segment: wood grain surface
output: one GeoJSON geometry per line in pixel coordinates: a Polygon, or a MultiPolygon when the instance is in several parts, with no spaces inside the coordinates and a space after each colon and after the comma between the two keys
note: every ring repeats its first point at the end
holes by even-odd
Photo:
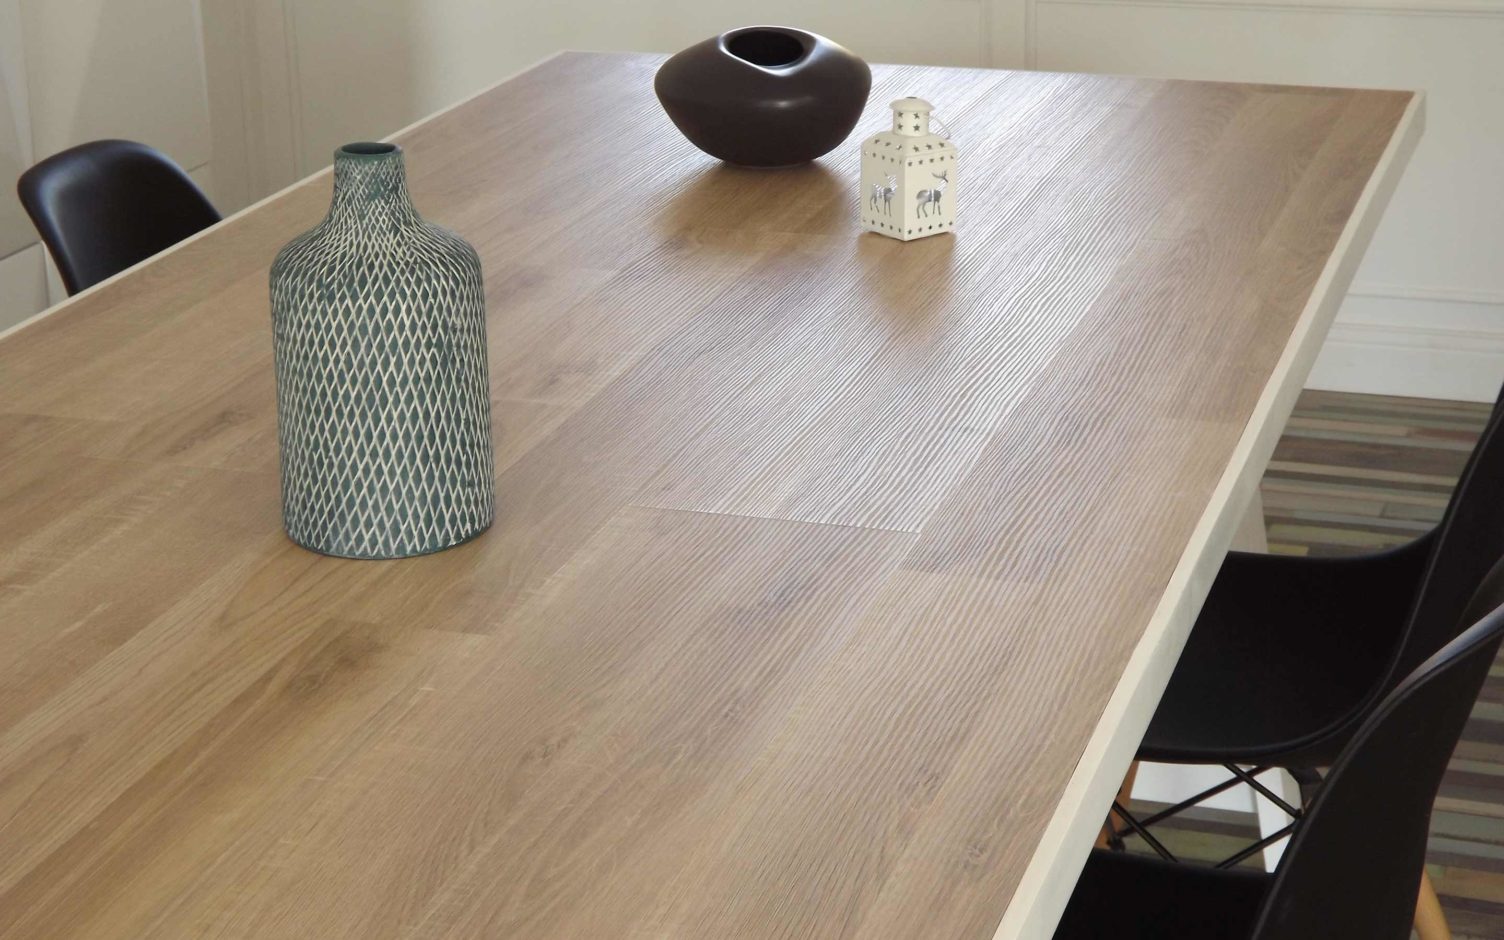
{"type": "MultiPolygon", "coordinates": [[[[278,246],[322,217],[330,182],[323,173],[0,341],[0,933],[5,938],[992,938],[1031,872],[1054,872],[1050,899],[1012,932],[1038,936],[1092,837],[1051,839],[1069,817],[1101,815],[1111,790],[1068,799],[1097,734],[1132,745],[1148,716],[1109,708],[1181,567],[1221,549],[1197,527],[1241,511],[1216,495],[1271,415],[1271,387],[1301,383],[1283,363],[1322,291],[1385,157],[1416,103],[1412,94],[1029,73],[880,66],[862,129],[883,127],[887,101],[907,93],[931,99],[961,145],[957,234],[905,244],[858,232],[855,141],[810,167],[748,172],[714,164],[675,133],[650,92],[657,57],[565,54],[402,134],[418,209],[473,241],[486,266],[500,513],[490,533],[451,552],[396,563],[331,560],[296,548],[280,533],[267,268],[278,246]]],[[[1097,780],[1127,766],[1118,752],[1088,761],[1097,780]]],[[[1183,637],[1154,637],[1171,661],[1183,637]]]]}

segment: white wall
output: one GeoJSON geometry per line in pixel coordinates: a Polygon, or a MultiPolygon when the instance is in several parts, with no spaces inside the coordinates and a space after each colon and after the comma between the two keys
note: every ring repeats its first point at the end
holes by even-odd
{"type": "Polygon", "coordinates": [[[63,295],[54,277],[50,285],[44,253],[14,194],[14,178],[34,161],[91,138],[122,137],[141,140],[166,151],[214,196],[209,112],[197,0],[0,0],[0,181],[0,330],[29,316],[63,295]]]}

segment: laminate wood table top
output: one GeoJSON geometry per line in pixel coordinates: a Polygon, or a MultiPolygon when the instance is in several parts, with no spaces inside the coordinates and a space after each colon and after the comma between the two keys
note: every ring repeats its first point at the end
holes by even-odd
{"type": "Polygon", "coordinates": [[[957,233],[905,244],[859,232],[858,137],[812,166],[776,172],[721,167],[677,135],[651,93],[656,56],[563,54],[400,134],[418,209],[473,241],[486,267],[500,515],[479,540],[437,555],[392,563],[330,559],[294,547],[280,530],[267,271],[278,247],[323,216],[331,182],[321,173],[0,340],[0,936],[8,938],[980,938],[1048,936],[1367,239],[1420,130],[1420,98],[1401,93],[916,67],[879,67],[861,133],[886,126],[887,101],[908,93],[931,99],[960,144],[957,233]]]}

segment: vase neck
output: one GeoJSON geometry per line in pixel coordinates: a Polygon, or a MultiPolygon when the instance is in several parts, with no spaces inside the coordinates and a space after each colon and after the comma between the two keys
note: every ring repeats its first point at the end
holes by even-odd
{"type": "Polygon", "coordinates": [[[402,150],[393,144],[355,143],[340,148],[335,152],[333,198],[324,227],[348,228],[356,232],[373,232],[409,225],[418,220],[407,186],[402,150]]]}

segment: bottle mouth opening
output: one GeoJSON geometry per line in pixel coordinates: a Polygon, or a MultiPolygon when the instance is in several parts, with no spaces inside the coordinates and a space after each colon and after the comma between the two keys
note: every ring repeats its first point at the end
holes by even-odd
{"type": "Polygon", "coordinates": [[[399,150],[396,144],[381,142],[354,142],[343,145],[337,152],[341,156],[365,157],[391,155],[399,150]]]}
{"type": "Polygon", "coordinates": [[[752,64],[766,68],[780,68],[795,64],[804,58],[807,52],[805,44],[795,35],[774,29],[753,29],[736,33],[726,41],[726,49],[732,55],[752,64]]]}

